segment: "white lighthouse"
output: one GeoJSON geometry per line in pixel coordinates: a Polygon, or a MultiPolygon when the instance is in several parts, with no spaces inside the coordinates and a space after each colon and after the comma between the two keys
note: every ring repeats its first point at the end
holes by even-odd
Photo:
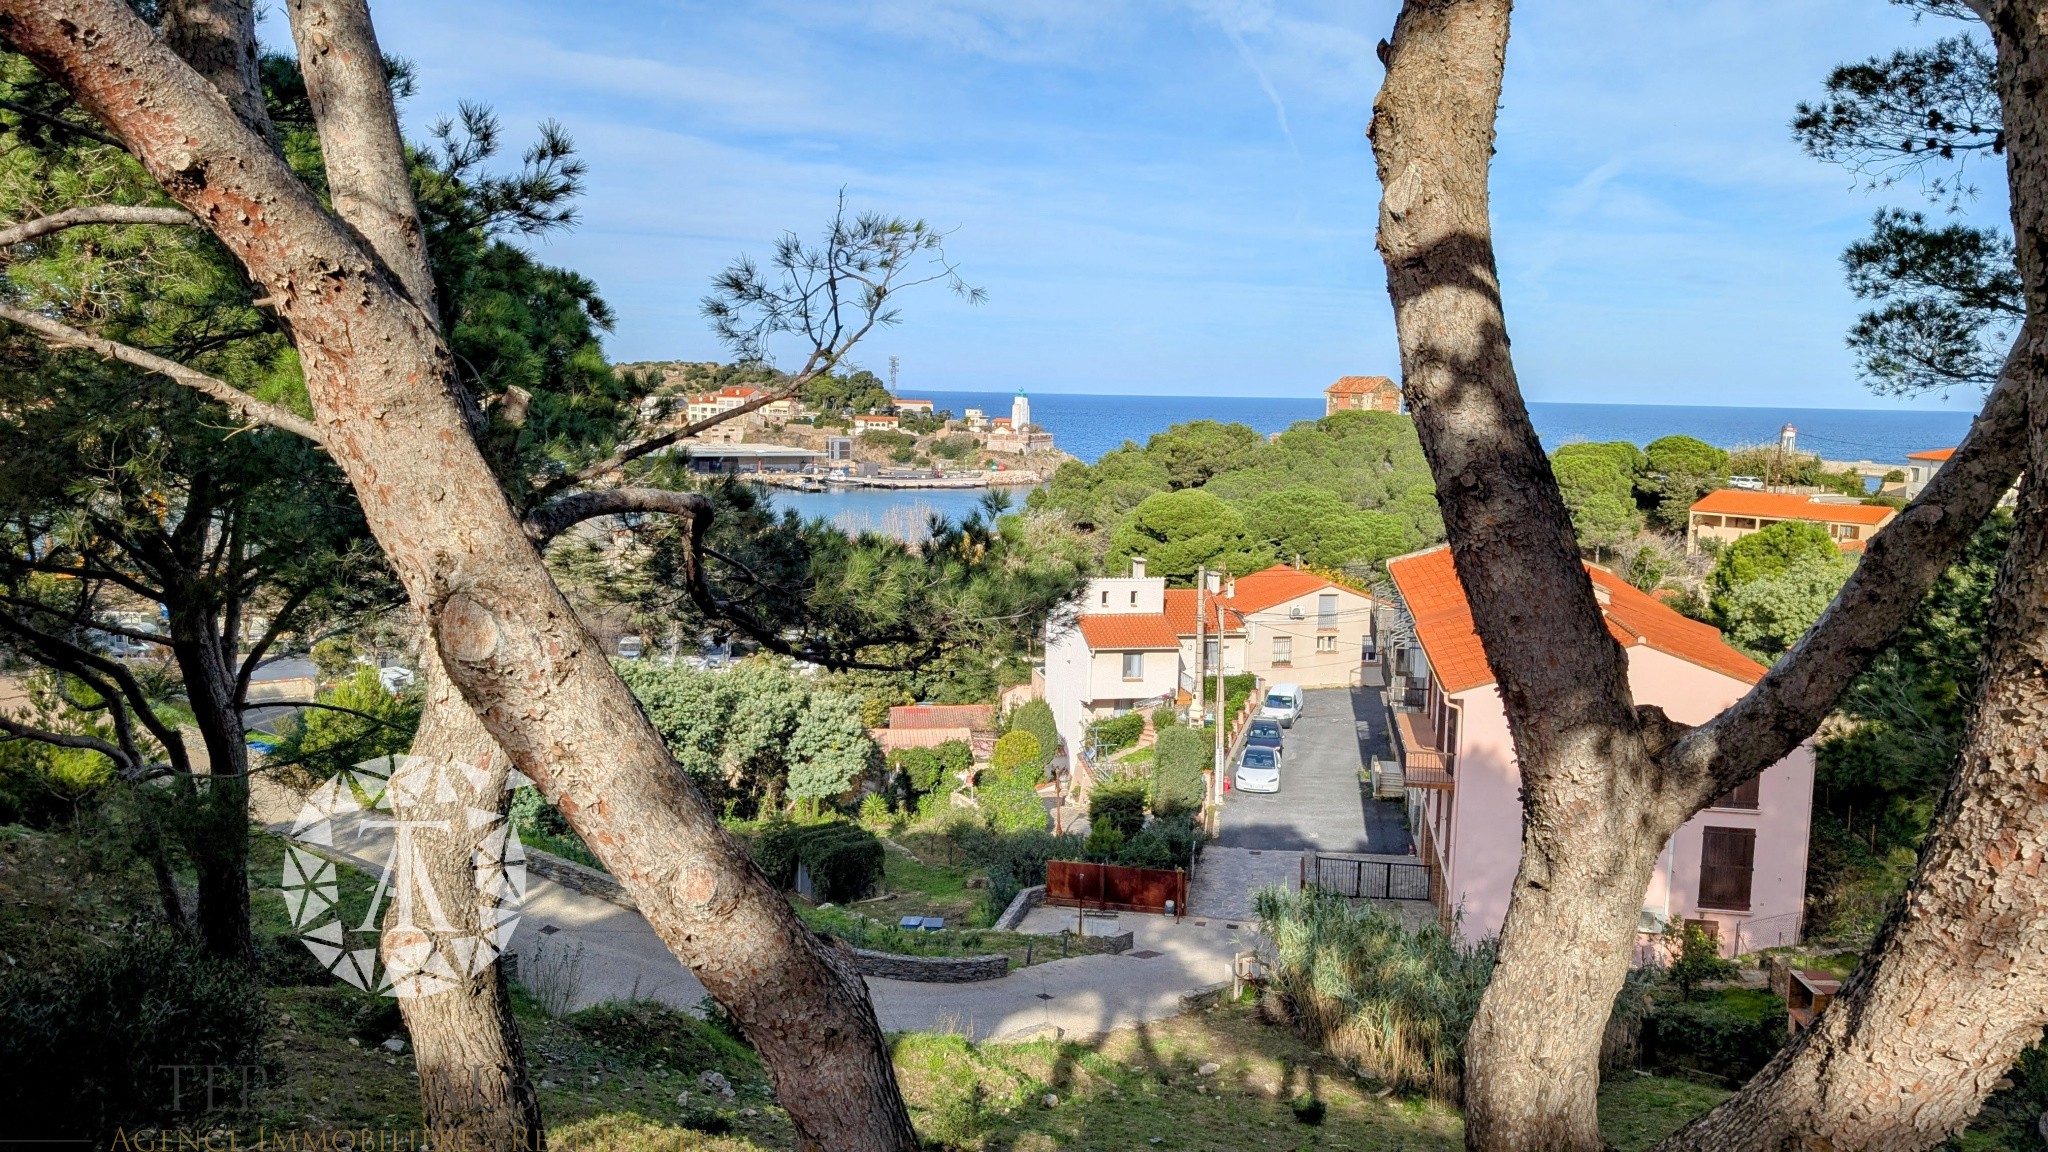
{"type": "Polygon", "coordinates": [[[1031,421],[1029,399],[1021,388],[1013,399],[1011,411],[1011,425],[1014,432],[1020,435],[1026,431],[1031,421]]]}

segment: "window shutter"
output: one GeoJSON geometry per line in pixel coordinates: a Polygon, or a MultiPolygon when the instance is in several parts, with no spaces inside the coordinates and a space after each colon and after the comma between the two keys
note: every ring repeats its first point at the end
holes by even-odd
{"type": "Polygon", "coordinates": [[[1753,829],[1707,827],[1703,832],[1698,904],[1704,907],[1733,910],[1748,910],[1751,905],[1755,834],[1753,829]]]}
{"type": "Polygon", "coordinates": [[[1760,775],[1749,780],[1717,798],[1713,803],[1713,807],[1724,808],[1747,809],[1753,810],[1760,807],[1760,775]]]}

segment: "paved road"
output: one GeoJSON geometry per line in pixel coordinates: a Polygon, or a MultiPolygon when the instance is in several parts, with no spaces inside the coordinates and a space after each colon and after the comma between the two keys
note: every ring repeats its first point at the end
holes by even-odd
{"type": "Polygon", "coordinates": [[[1316,849],[1329,852],[1407,853],[1411,848],[1398,803],[1373,801],[1358,777],[1368,755],[1387,756],[1387,718],[1376,690],[1332,688],[1307,691],[1304,715],[1286,732],[1281,791],[1270,796],[1232,792],[1225,797],[1217,847],[1282,852],[1316,849]]]}
{"type": "MultiPolygon", "coordinates": [[[[870,978],[866,981],[879,1021],[886,1031],[958,1032],[974,1039],[1017,1038],[1040,1034],[1086,1037],[1178,1015],[1187,1008],[1182,998],[1229,981],[1234,954],[1255,947],[1254,925],[1236,920],[1125,914],[1085,919],[1089,935],[1134,932],[1134,950],[1121,955],[1093,955],[1039,963],[998,980],[967,984],[932,984],[870,978]]],[[[616,999],[651,999],[682,1009],[694,1009],[706,991],[636,912],[530,874],[512,949],[529,972],[548,958],[575,956],[572,1009],[616,999]]],[[[329,851],[346,857],[368,873],[355,881],[367,885],[392,850],[390,832],[360,829],[361,820],[340,818],[329,851]]],[[[289,835],[299,799],[260,777],[253,796],[256,818],[289,835]]],[[[1075,923],[1072,911],[1041,907],[1025,920],[1022,931],[1047,934],[1044,955],[1056,948],[1057,932],[1075,923]]]]}

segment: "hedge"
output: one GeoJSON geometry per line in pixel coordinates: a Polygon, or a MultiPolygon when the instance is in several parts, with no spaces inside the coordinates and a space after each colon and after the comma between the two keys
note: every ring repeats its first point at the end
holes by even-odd
{"type": "Polygon", "coordinates": [[[1060,741],[1055,719],[1048,703],[1041,699],[1026,701],[1014,711],[1010,719],[1010,730],[1027,732],[1033,735],[1039,742],[1041,765],[1049,765],[1058,753],[1060,741]]]}
{"type": "Polygon", "coordinates": [[[1132,712],[1123,715],[1099,720],[1090,725],[1091,742],[1097,746],[1100,753],[1105,755],[1128,748],[1136,744],[1144,730],[1145,718],[1142,713],[1132,712]]]}
{"type": "Polygon", "coordinates": [[[816,897],[825,901],[843,901],[864,896],[883,875],[883,848],[878,838],[857,823],[841,820],[804,824],[779,815],[751,826],[742,824],[727,826],[745,840],[750,857],[779,888],[793,888],[799,862],[809,871],[816,897]]]}
{"type": "Polygon", "coordinates": [[[1211,765],[1213,750],[1210,738],[1204,731],[1175,726],[1161,733],[1156,744],[1151,793],[1152,811],[1161,816],[1197,810],[1202,803],[1204,783],[1203,774],[1211,765]]]}
{"type": "Polygon", "coordinates": [[[1096,786],[1089,795],[1089,814],[1092,827],[1112,827],[1126,840],[1138,835],[1144,827],[1148,800],[1146,785],[1141,781],[1111,780],[1096,786]]]}

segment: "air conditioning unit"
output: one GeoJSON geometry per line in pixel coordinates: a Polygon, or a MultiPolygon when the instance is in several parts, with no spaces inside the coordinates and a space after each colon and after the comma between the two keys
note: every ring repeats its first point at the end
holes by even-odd
{"type": "Polygon", "coordinates": [[[1305,611],[1301,606],[1296,606],[1290,609],[1289,615],[1292,620],[1301,620],[1305,618],[1305,611]]]}

